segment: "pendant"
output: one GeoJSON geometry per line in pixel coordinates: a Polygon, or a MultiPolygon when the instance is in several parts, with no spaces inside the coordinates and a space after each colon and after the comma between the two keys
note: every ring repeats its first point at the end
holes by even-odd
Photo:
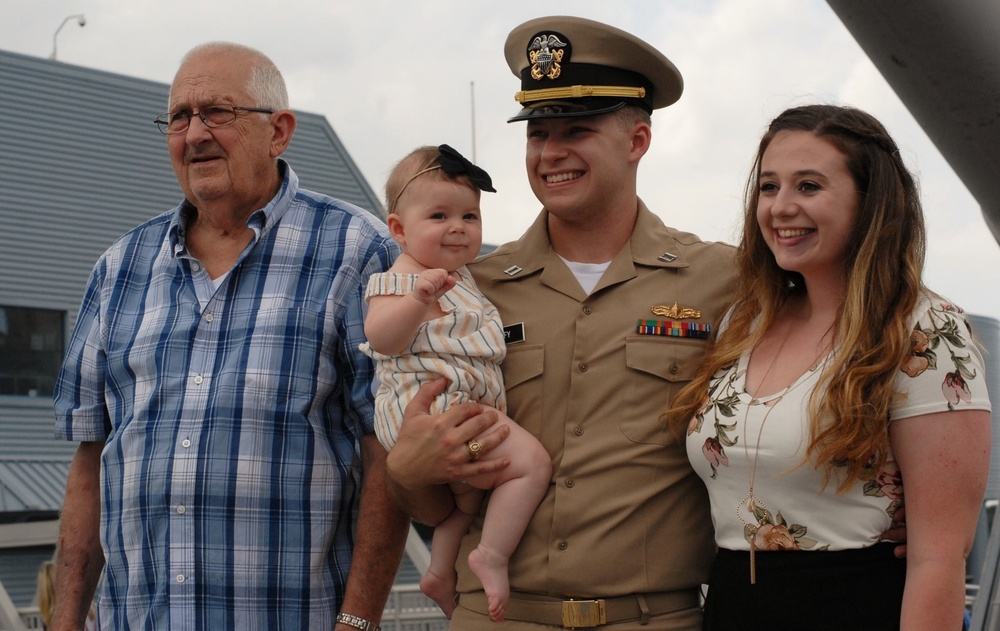
{"type": "MultiPolygon", "coordinates": [[[[750,548],[750,581],[751,585],[755,585],[756,581],[755,552],[756,554],[756,532],[758,531],[760,524],[752,524],[743,519],[741,514],[740,519],[744,521],[746,531],[749,535],[748,539],[750,548]]],[[[755,522],[757,521],[758,499],[751,490],[745,498],[743,503],[755,522]]]]}

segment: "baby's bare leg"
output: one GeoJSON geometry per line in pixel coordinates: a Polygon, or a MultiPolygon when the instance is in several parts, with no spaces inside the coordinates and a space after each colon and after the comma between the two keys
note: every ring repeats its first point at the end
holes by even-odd
{"type": "Polygon", "coordinates": [[[453,485],[452,489],[458,491],[455,497],[456,507],[449,517],[435,528],[432,541],[430,566],[419,582],[421,591],[436,602],[450,620],[455,607],[456,579],[455,563],[459,552],[461,539],[468,530],[482,500],[484,493],[467,485],[453,485]]]}
{"type": "Polygon", "coordinates": [[[509,558],[518,544],[530,519],[542,498],[551,480],[551,462],[547,452],[532,435],[502,414],[500,420],[511,424],[511,434],[490,457],[509,457],[511,465],[500,473],[504,478],[497,480],[488,505],[480,543],[469,555],[469,566],[483,584],[488,600],[491,619],[498,622],[504,620],[504,611],[510,596],[508,569],[509,558]]]}

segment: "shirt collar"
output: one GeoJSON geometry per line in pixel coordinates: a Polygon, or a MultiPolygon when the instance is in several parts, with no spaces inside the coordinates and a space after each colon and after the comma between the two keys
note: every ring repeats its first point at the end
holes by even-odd
{"type": "MultiPolygon", "coordinates": [[[[298,177],[284,159],[278,159],[277,164],[281,178],[281,184],[275,196],[263,207],[253,212],[247,219],[247,226],[255,232],[255,240],[259,240],[264,234],[277,224],[289,208],[291,200],[298,188],[298,177]]],[[[168,237],[174,257],[182,255],[186,251],[185,238],[185,231],[188,223],[197,211],[196,207],[186,198],[180,205],[176,207],[168,229],[168,237]]]]}
{"type": "MultiPolygon", "coordinates": [[[[624,259],[641,266],[660,268],[685,268],[689,266],[682,252],[681,245],[675,238],[672,230],[666,227],[660,218],[653,214],[640,199],[637,208],[637,219],[629,243],[614,257],[613,266],[624,259]]],[[[496,276],[497,280],[523,278],[543,269],[552,261],[559,261],[558,255],[551,251],[547,225],[548,212],[544,208],[521,238],[512,244],[507,260],[496,276]]]]}

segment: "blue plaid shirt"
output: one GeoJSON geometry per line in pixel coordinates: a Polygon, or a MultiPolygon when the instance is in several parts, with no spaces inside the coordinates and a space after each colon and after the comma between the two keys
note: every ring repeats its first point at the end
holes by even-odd
{"type": "Polygon", "coordinates": [[[55,392],[56,436],[79,441],[107,441],[102,457],[101,537],[107,561],[99,593],[99,617],[102,628],[125,629],[218,630],[333,629],[349,569],[360,488],[359,437],[373,432],[373,365],[357,347],[363,340],[363,291],[370,274],[387,269],[398,250],[382,224],[360,208],[298,188],[298,178],[283,162],[284,182],[274,199],[247,220],[255,235],[219,288],[185,249],[184,224],[192,209],[187,202],[127,233],[99,259],[90,280],[55,392]]]}

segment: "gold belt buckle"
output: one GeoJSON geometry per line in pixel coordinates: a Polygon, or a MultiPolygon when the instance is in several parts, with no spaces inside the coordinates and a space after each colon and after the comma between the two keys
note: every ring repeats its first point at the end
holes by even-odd
{"type": "Polygon", "coordinates": [[[562,602],[562,618],[563,626],[567,628],[593,627],[606,624],[605,600],[601,599],[595,600],[568,600],[562,602]]]}

